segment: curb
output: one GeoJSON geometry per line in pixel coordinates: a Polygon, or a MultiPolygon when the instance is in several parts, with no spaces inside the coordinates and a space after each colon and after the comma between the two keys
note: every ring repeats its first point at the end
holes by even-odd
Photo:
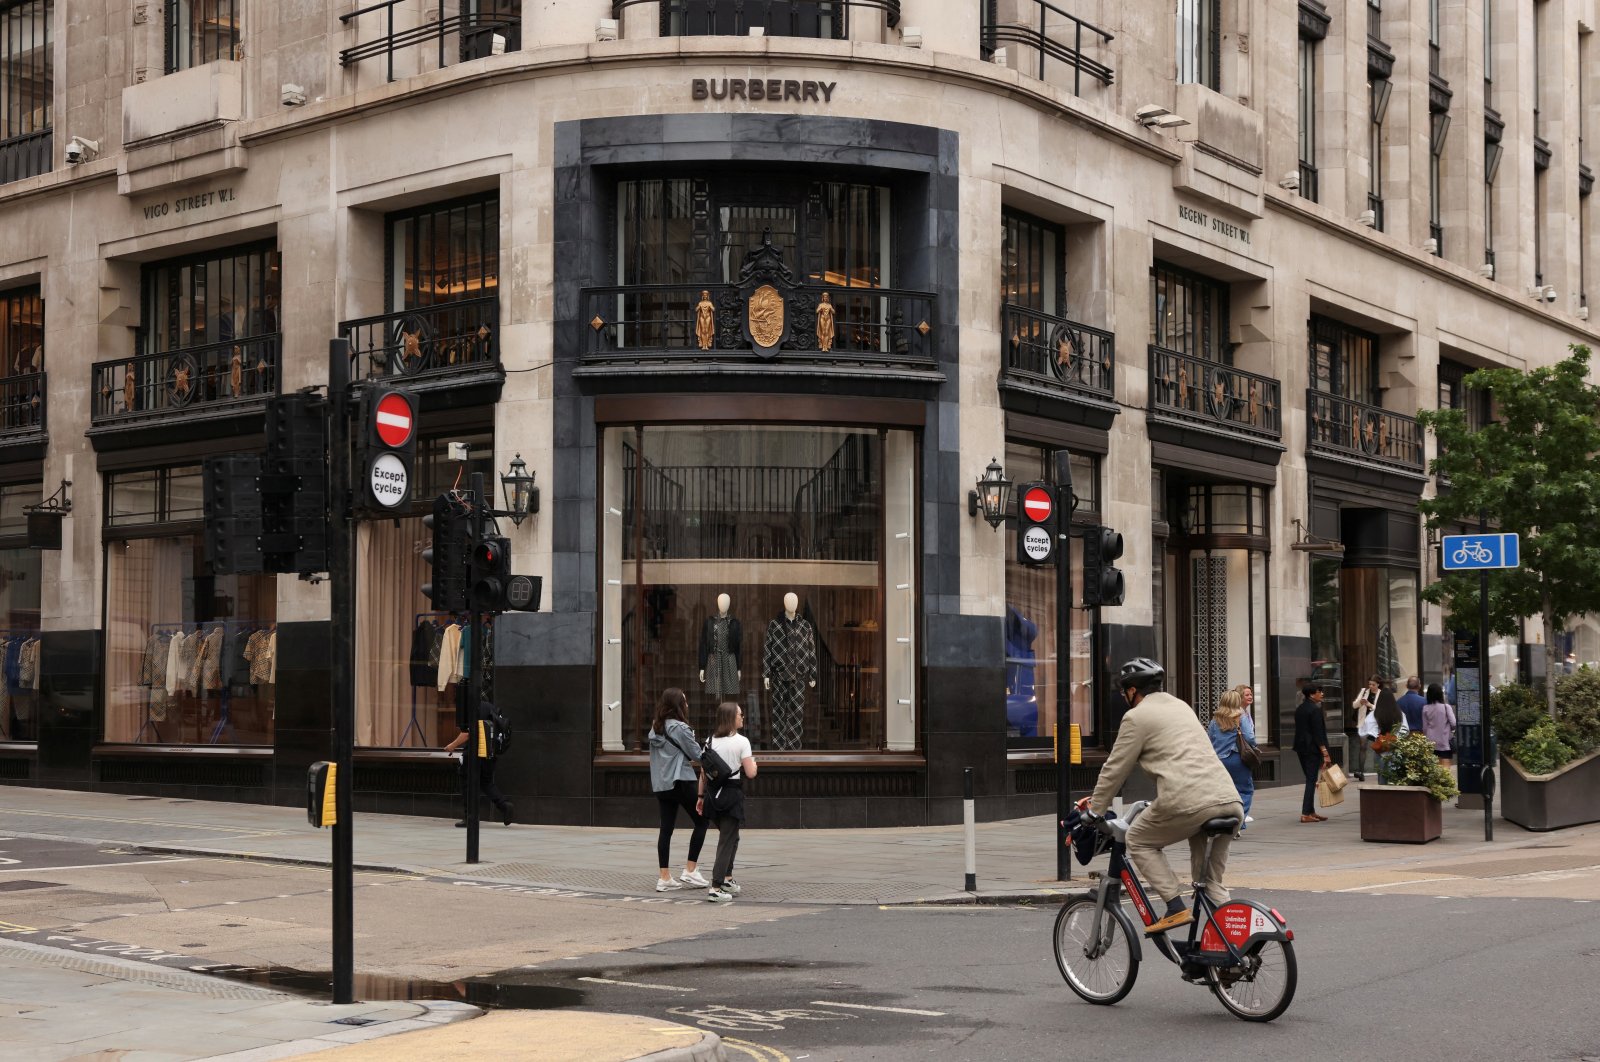
{"type": "Polygon", "coordinates": [[[384,1022],[364,1027],[357,1027],[320,1037],[302,1039],[211,1057],[206,1061],[223,1060],[230,1062],[267,1062],[327,1051],[375,1039],[433,1028],[481,1017],[486,1011],[473,1005],[454,1001],[406,1000],[423,1011],[414,1018],[384,1022]]]}
{"type": "Polygon", "coordinates": [[[1035,906],[1048,905],[1064,901],[1067,897],[1085,891],[1081,889],[1062,888],[998,892],[983,892],[886,902],[880,906],[906,907],[929,906],[1014,906],[1018,905],[1035,906]]]}

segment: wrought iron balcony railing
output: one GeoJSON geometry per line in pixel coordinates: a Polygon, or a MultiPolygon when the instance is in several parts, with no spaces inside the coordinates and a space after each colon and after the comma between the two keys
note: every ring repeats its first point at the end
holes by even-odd
{"type": "Polygon", "coordinates": [[[886,25],[891,28],[898,25],[900,18],[900,0],[613,0],[613,17],[621,21],[627,9],[643,4],[657,5],[660,11],[660,36],[747,36],[752,29],[759,29],[767,36],[796,37],[818,39],[849,39],[851,14],[857,10],[881,12],[886,25]]]}
{"type": "Polygon", "coordinates": [[[50,171],[53,164],[53,146],[52,130],[46,129],[0,141],[0,184],[5,184],[50,171]]]}
{"type": "Polygon", "coordinates": [[[38,434],[46,430],[47,377],[44,371],[11,376],[0,380],[0,439],[38,434]]]}
{"type": "MultiPolygon", "coordinates": [[[[625,361],[761,359],[746,334],[749,309],[740,284],[621,285],[583,290],[581,304],[587,339],[583,358],[590,364],[625,361]],[[704,301],[711,304],[703,317],[700,308],[704,301]]],[[[932,328],[936,296],[924,292],[797,283],[791,287],[780,318],[771,322],[772,355],[780,360],[932,368],[934,364],[932,328]]]]}
{"type": "Polygon", "coordinates": [[[1086,49],[1099,49],[1114,40],[1113,35],[1067,12],[1046,0],[1023,0],[1016,6],[1020,9],[1016,21],[999,23],[996,0],[983,0],[981,11],[981,52],[985,59],[991,59],[1002,45],[1014,45],[1019,51],[1018,70],[1034,68],[1032,58],[1037,57],[1036,76],[1040,81],[1051,81],[1049,63],[1053,61],[1071,68],[1073,95],[1081,95],[1082,77],[1085,73],[1106,86],[1114,81],[1114,72],[1110,65],[1092,56],[1086,49]],[[1024,20],[1020,13],[1031,5],[1034,15],[1024,20]],[[1027,56],[1027,66],[1023,65],[1022,56],[1027,56]]]}
{"type": "Polygon", "coordinates": [[[1276,379],[1153,345],[1149,346],[1150,412],[1154,417],[1191,423],[1274,441],[1281,439],[1281,385],[1276,379]]]}
{"type": "Polygon", "coordinates": [[[339,326],[340,337],[350,340],[356,374],[371,379],[391,377],[440,377],[466,374],[472,370],[493,367],[499,364],[498,333],[498,296],[489,296],[434,305],[343,322],[339,326]]]}
{"type": "Polygon", "coordinates": [[[366,18],[380,31],[377,35],[340,51],[340,66],[348,66],[379,56],[385,57],[387,82],[396,80],[395,55],[407,49],[435,44],[437,69],[449,65],[450,41],[454,39],[456,61],[463,62],[491,55],[493,35],[503,37],[505,51],[520,51],[521,18],[517,15],[463,10],[447,13],[446,0],[438,0],[435,10],[426,12],[427,4],[418,5],[412,0],[380,0],[339,17],[342,23],[362,26],[358,20],[366,18]]]}
{"type": "Polygon", "coordinates": [[[279,392],[281,335],[273,334],[93,363],[92,372],[91,423],[98,425],[159,419],[197,412],[258,405],[279,392]]]}
{"type": "Polygon", "coordinates": [[[1415,418],[1311,388],[1307,393],[1308,449],[1364,462],[1372,462],[1420,474],[1424,471],[1423,431],[1415,418]]]}
{"type": "Polygon", "coordinates": [[[1002,333],[1005,346],[1005,372],[1018,378],[1108,401],[1114,396],[1114,337],[1110,332],[1013,304],[1004,304],[1002,308],[1002,333]]]}

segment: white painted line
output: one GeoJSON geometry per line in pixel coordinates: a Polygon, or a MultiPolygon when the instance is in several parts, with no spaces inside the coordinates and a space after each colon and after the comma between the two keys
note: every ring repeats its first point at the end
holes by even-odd
{"type": "Polygon", "coordinates": [[[886,1007],[835,1001],[811,1001],[810,1005],[902,1014],[922,1016],[946,1016],[944,1012],[905,1008],[886,1007]]]}
{"type": "Polygon", "coordinates": [[[1361,892],[1373,889],[1389,888],[1409,885],[1442,881],[1459,881],[1461,877],[1454,875],[1448,876],[1406,880],[1394,882],[1388,882],[1336,890],[1340,893],[1348,893],[1361,892]]]}
{"type": "Polygon", "coordinates": [[[690,993],[697,992],[696,988],[608,979],[595,977],[584,976],[578,978],[579,981],[616,986],[675,992],[690,993]]]}
{"type": "Polygon", "coordinates": [[[36,873],[83,869],[109,869],[133,866],[192,861],[187,857],[181,858],[159,859],[118,863],[93,864],[69,866],[58,866],[42,867],[38,866],[13,868],[6,870],[0,870],[0,873],[6,873],[25,872],[36,873]]]}

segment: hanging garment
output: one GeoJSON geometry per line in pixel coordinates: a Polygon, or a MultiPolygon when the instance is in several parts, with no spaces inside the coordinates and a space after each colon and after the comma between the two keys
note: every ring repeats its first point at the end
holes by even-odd
{"type": "Polygon", "coordinates": [[[169,647],[167,670],[166,689],[169,695],[175,695],[189,691],[186,680],[192,661],[192,641],[181,629],[173,634],[169,647]]]}
{"type": "Polygon", "coordinates": [[[12,690],[21,688],[20,667],[20,657],[22,648],[26,640],[22,638],[13,638],[6,642],[3,668],[5,685],[12,690]]]}
{"type": "MultiPolygon", "coordinates": [[[[0,730],[9,735],[9,728],[7,724],[11,702],[11,684],[0,677],[0,730]]],[[[0,639],[0,661],[4,661],[6,657],[6,651],[11,642],[11,639],[0,639]]]]}
{"type": "Polygon", "coordinates": [[[429,658],[432,653],[435,639],[435,626],[425,619],[419,622],[413,633],[409,662],[410,682],[412,686],[437,686],[437,662],[430,664],[429,658]]]}
{"type": "Polygon", "coordinates": [[[437,690],[443,692],[450,683],[460,679],[462,627],[454,623],[445,628],[441,644],[437,674],[437,690]]]}
{"type": "Polygon", "coordinates": [[[804,729],[805,692],[807,685],[816,681],[817,661],[814,630],[808,621],[798,616],[791,620],[784,615],[770,621],[763,649],[763,673],[771,684],[768,730],[774,748],[790,750],[800,748],[804,729]]]}
{"type": "Polygon", "coordinates": [[[267,651],[269,664],[267,682],[275,685],[276,677],[276,630],[273,626],[268,638],[267,651]]]}
{"type": "Polygon", "coordinates": [[[39,649],[40,641],[36,638],[31,638],[23,644],[20,656],[20,687],[25,690],[37,690],[39,686],[39,649]]]}
{"type": "Polygon", "coordinates": [[[742,628],[739,620],[731,616],[715,615],[707,618],[703,626],[699,650],[699,670],[704,672],[705,692],[714,698],[736,698],[739,693],[740,654],[742,639],[742,628]]]}
{"type": "Polygon", "coordinates": [[[267,634],[266,630],[256,630],[250,634],[245,643],[243,654],[248,667],[249,681],[253,684],[259,684],[264,681],[265,662],[264,655],[267,634]]]}
{"type": "Polygon", "coordinates": [[[224,633],[223,626],[216,626],[203,640],[196,658],[196,675],[195,688],[196,692],[218,691],[222,688],[224,633]]]}

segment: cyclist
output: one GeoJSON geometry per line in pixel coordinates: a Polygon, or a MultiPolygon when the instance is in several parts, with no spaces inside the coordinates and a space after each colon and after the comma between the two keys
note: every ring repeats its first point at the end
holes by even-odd
{"type": "Polygon", "coordinates": [[[1167,903],[1165,914],[1145,929],[1151,935],[1188,924],[1193,918],[1182,898],[1182,888],[1162,849],[1182,839],[1190,840],[1192,879],[1206,881],[1208,896],[1219,905],[1231,899],[1223,883],[1230,837],[1221,835],[1214,840],[1209,866],[1204,863],[1206,838],[1200,827],[1209,819],[1224,816],[1244,817],[1240,796],[1192,707],[1162,690],[1166,676],[1162,665],[1143,656],[1123,664],[1117,680],[1128,709],[1093,794],[1079,804],[1103,815],[1136,764],[1156,781],[1157,796],[1126,832],[1127,854],[1142,878],[1167,903]]]}

